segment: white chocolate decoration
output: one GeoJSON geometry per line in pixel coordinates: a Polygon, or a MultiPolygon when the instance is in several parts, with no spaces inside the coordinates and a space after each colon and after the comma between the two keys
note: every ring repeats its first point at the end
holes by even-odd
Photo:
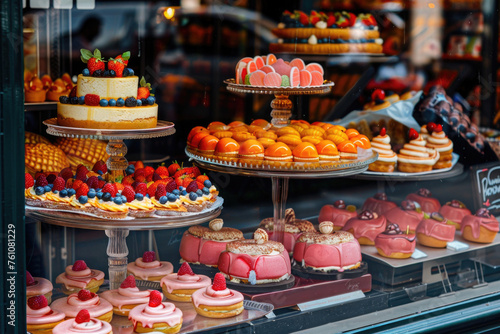
{"type": "Polygon", "coordinates": [[[312,45],[316,45],[318,42],[317,37],[315,35],[311,35],[308,40],[308,44],[312,45]]]}
{"type": "Polygon", "coordinates": [[[332,222],[330,221],[324,221],[319,224],[319,229],[322,234],[331,234],[333,231],[333,226],[334,226],[332,222]]]}
{"type": "Polygon", "coordinates": [[[215,219],[214,219],[209,222],[209,228],[214,231],[220,231],[222,229],[223,225],[223,220],[219,218],[215,219]]]}
{"type": "Polygon", "coordinates": [[[327,23],[324,21],[318,21],[315,26],[316,28],[321,29],[326,29],[327,27],[327,23]]]}
{"type": "Polygon", "coordinates": [[[268,235],[266,231],[260,228],[258,228],[254,233],[254,241],[255,239],[257,244],[262,244],[268,241],[268,235]]]}

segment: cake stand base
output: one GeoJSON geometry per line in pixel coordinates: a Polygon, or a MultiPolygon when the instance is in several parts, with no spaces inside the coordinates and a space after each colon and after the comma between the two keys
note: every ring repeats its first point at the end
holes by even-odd
{"type": "Polygon", "coordinates": [[[298,264],[292,265],[292,271],[293,275],[301,277],[301,278],[319,280],[332,280],[349,279],[359,277],[364,275],[368,273],[368,266],[366,262],[361,262],[360,267],[355,269],[349,270],[339,271],[335,270],[328,272],[323,272],[311,269],[312,268],[305,268],[298,264]]]}
{"type": "Polygon", "coordinates": [[[295,285],[295,278],[292,274],[288,279],[279,282],[275,282],[262,284],[258,284],[254,285],[242,283],[234,283],[226,280],[227,287],[233,289],[242,293],[255,294],[265,293],[285,290],[291,288],[295,285]]]}

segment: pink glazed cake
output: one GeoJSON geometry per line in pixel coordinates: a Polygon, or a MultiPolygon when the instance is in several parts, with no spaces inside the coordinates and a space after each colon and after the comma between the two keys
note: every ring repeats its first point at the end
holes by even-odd
{"type": "Polygon", "coordinates": [[[409,200],[405,200],[401,202],[401,207],[396,207],[384,213],[388,224],[393,223],[398,224],[403,231],[409,230],[410,232],[415,233],[418,225],[422,220],[424,218],[424,214],[421,209],[419,203],[409,200]]]}
{"type": "Polygon", "coordinates": [[[218,265],[219,270],[230,280],[237,283],[261,284],[265,283],[278,282],[288,279],[291,274],[291,266],[289,256],[283,244],[275,241],[269,241],[267,232],[259,227],[254,234],[254,239],[231,242],[227,244],[226,251],[222,252],[219,258],[218,265]]]}
{"type": "Polygon", "coordinates": [[[446,219],[437,212],[432,212],[429,219],[423,219],[418,226],[416,231],[417,237],[417,241],[421,244],[425,246],[437,248],[445,248],[447,245],[447,243],[453,241],[455,236],[455,226],[446,223],[446,219]]]}
{"type": "Polygon", "coordinates": [[[49,304],[51,303],[51,299],[53,287],[52,283],[48,280],[44,278],[40,277],[34,277],[26,270],[26,291],[27,299],[34,296],[41,295],[45,296],[49,304]]]}
{"type": "Polygon", "coordinates": [[[164,261],[160,261],[156,260],[156,256],[155,252],[150,251],[146,251],[141,258],[137,258],[134,262],[129,263],[127,266],[127,272],[142,280],[159,282],[164,276],[173,272],[173,266],[170,262],[164,261]]]}
{"type": "Polygon", "coordinates": [[[324,205],[320,211],[318,220],[320,223],[324,221],[331,221],[334,225],[334,230],[341,230],[345,224],[348,220],[357,216],[355,209],[355,207],[351,205],[347,206],[343,200],[336,200],[333,205],[324,205]]]}
{"type": "Polygon", "coordinates": [[[78,260],[71,266],[67,266],[64,273],[60,274],[56,279],[56,283],[62,284],[62,291],[66,294],[71,294],[80,291],[81,289],[85,289],[89,290],[94,293],[98,291],[99,287],[103,284],[104,280],[104,273],[101,271],[88,268],[86,264],[83,260],[78,260]]]}
{"type": "Polygon", "coordinates": [[[377,236],[375,240],[375,246],[379,254],[385,257],[392,258],[398,258],[402,259],[411,257],[415,250],[416,239],[416,235],[414,233],[408,234],[404,233],[400,228],[398,224],[389,223],[386,230],[377,236]]]}
{"type": "Polygon", "coordinates": [[[168,275],[162,278],[160,285],[167,299],[173,300],[175,301],[190,302],[192,294],[197,290],[208,286],[211,284],[211,280],[208,276],[195,274],[187,262],[184,262],[177,273],[168,275]]]}
{"type": "Polygon", "coordinates": [[[48,306],[48,301],[44,295],[39,295],[30,297],[27,301],[26,312],[27,330],[32,333],[52,333],[52,329],[58,324],[62,322],[65,318],[65,314],[60,312],[54,311],[48,306]]]}
{"type": "Polygon", "coordinates": [[[418,192],[407,194],[406,199],[414,201],[419,203],[422,210],[427,213],[438,212],[441,207],[440,201],[432,197],[432,193],[426,188],[422,188],[417,191],[418,192]]]}
{"type": "Polygon", "coordinates": [[[293,256],[295,261],[303,267],[326,272],[336,270],[341,272],[345,270],[359,268],[361,261],[361,255],[360,244],[351,233],[343,231],[333,231],[333,223],[324,221],[320,223],[320,233],[304,233],[298,240],[293,256]]]}
{"type": "Polygon", "coordinates": [[[387,195],[384,193],[378,193],[374,195],[374,196],[367,199],[366,200],[363,205],[361,211],[370,210],[373,212],[377,213],[379,216],[392,209],[398,206],[397,205],[397,204],[393,202],[388,200],[387,195]]]}
{"type": "Polygon", "coordinates": [[[463,218],[468,215],[471,215],[471,211],[461,202],[457,200],[452,200],[444,205],[440,208],[439,213],[447,220],[447,224],[454,225],[457,231],[461,229],[461,223],[463,218]]]}
{"type": "Polygon", "coordinates": [[[70,295],[66,298],[61,298],[54,301],[51,305],[53,309],[66,315],[66,319],[75,318],[80,311],[84,309],[88,310],[92,318],[96,318],[103,321],[111,322],[113,314],[113,307],[106,299],[101,299],[98,295],[87,290],[82,290],[77,294],[70,295]]]}
{"type": "Polygon", "coordinates": [[[179,250],[182,261],[188,262],[192,264],[202,264],[208,266],[216,267],[218,262],[220,253],[226,249],[226,244],[230,242],[243,239],[243,232],[233,228],[223,227],[223,219],[214,219],[209,224],[209,228],[202,226],[192,226],[184,234],[182,238],[179,250]]]}
{"type": "Polygon", "coordinates": [[[386,218],[383,216],[379,216],[375,213],[369,210],[365,210],[356,217],[348,220],[342,230],[352,233],[361,245],[374,245],[374,242],[377,235],[385,231],[386,227],[386,218]]]}
{"type": "Polygon", "coordinates": [[[85,309],[80,311],[77,315],[75,319],[67,320],[59,324],[53,329],[52,334],[112,334],[112,328],[110,324],[94,318],[91,318],[89,312],[85,309]]]}
{"type": "Polygon", "coordinates": [[[463,218],[462,223],[461,232],[464,239],[467,240],[479,243],[489,243],[493,242],[496,236],[499,231],[499,222],[494,216],[490,214],[489,210],[485,208],[481,208],[473,215],[468,215],[463,218]]]}

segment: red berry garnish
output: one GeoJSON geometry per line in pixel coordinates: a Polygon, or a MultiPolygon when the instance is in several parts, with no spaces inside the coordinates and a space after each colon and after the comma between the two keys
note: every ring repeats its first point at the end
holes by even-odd
{"type": "Polygon", "coordinates": [[[39,186],[44,187],[48,185],[48,182],[45,175],[44,174],[40,174],[36,180],[36,184],[37,188],[39,186]]]}
{"type": "Polygon", "coordinates": [[[136,286],[136,281],[134,276],[132,275],[130,275],[121,283],[120,288],[135,288],[136,286]]]}
{"type": "Polygon", "coordinates": [[[194,275],[194,273],[191,268],[187,262],[183,262],[177,274],[178,276],[187,275],[194,275]]]}
{"type": "Polygon", "coordinates": [[[86,269],[87,269],[87,267],[86,263],[82,260],[76,260],[72,267],[73,272],[74,271],[82,271],[86,269]]]}
{"type": "Polygon", "coordinates": [[[30,275],[29,271],[26,271],[26,285],[29,286],[34,285],[35,283],[35,281],[31,274],[30,275]]]}
{"type": "Polygon", "coordinates": [[[92,106],[99,106],[100,99],[99,95],[93,94],[86,94],[84,98],[85,105],[92,106]]]}
{"type": "Polygon", "coordinates": [[[58,175],[53,174],[49,174],[47,177],[47,181],[49,184],[53,184],[57,176],[58,175]]]}
{"type": "Polygon", "coordinates": [[[107,166],[105,162],[101,160],[95,163],[92,169],[95,173],[97,173],[101,170],[104,175],[107,171],[107,166]]]}
{"type": "Polygon", "coordinates": [[[112,197],[115,197],[116,195],[116,188],[111,183],[106,183],[102,189],[102,193],[110,193],[112,197]]]}
{"type": "Polygon", "coordinates": [[[59,176],[63,178],[66,181],[71,178],[73,177],[73,173],[70,167],[65,167],[59,174],[59,176]]]}
{"type": "Polygon", "coordinates": [[[147,184],[145,183],[140,183],[136,186],[135,191],[137,193],[141,193],[144,197],[147,193],[147,184]]]}
{"type": "Polygon", "coordinates": [[[48,306],[48,302],[45,296],[43,295],[37,295],[39,296],[35,296],[28,299],[28,305],[31,309],[36,310],[38,310],[48,306]]]}
{"type": "Polygon", "coordinates": [[[192,192],[196,192],[199,188],[198,189],[198,185],[196,181],[192,181],[186,188],[186,192],[188,193],[192,192]]]}
{"type": "Polygon", "coordinates": [[[174,190],[177,189],[178,186],[177,183],[173,180],[167,184],[165,190],[170,193],[174,190]]]}
{"type": "Polygon", "coordinates": [[[385,136],[386,134],[386,128],[384,128],[386,127],[382,128],[379,135],[381,136],[385,136]]]}
{"type": "Polygon", "coordinates": [[[160,305],[162,301],[162,296],[160,292],[156,290],[153,290],[150,295],[150,300],[148,305],[151,307],[156,307],[160,305]]]}
{"type": "Polygon", "coordinates": [[[372,97],[372,101],[380,100],[384,100],[386,96],[385,91],[380,89],[375,89],[372,94],[371,97],[372,97]]]}
{"type": "Polygon", "coordinates": [[[53,189],[52,187],[53,192],[55,190],[60,191],[64,189],[65,187],[66,182],[63,178],[59,176],[58,178],[57,176],[53,183],[53,189]]]}
{"type": "Polygon", "coordinates": [[[431,133],[435,131],[436,127],[436,123],[430,122],[429,122],[426,127],[428,132],[431,133]]]}
{"type": "Polygon", "coordinates": [[[121,195],[125,196],[127,198],[127,202],[132,202],[135,198],[135,193],[132,187],[128,185],[125,185],[123,191],[122,189],[121,195]]]}
{"type": "Polygon", "coordinates": [[[419,133],[414,129],[412,127],[409,131],[409,138],[410,140],[414,140],[418,138],[419,137],[419,133]]]}
{"type": "Polygon", "coordinates": [[[74,86],[71,90],[69,95],[70,99],[72,97],[76,97],[77,95],[77,86],[74,86]]]}
{"type": "Polygon", "coordinates": [[[166,186],[163,184],[158,184],[158,185],[155,192],[155,196],[156,200],[159,200],[162,196],[166,196],[166,186]]]}
{"type": "Polygon", "coordinates": [[[83,301],[89,300],[93,298],[96,295],[88,290],[83,289],[78,292],[78,298],[83,301]]]}
{"type": "Polygon", "coordinates": [[[34,180],[30,173],[25,173],[25,189],[27,189],[34,186],[34,180]]]}
{"type": "Polygon", "coordinates": [[[222,273],[217,273],[214,278],[212,288],[216,291],[221,291],[226,289],[226,281],[222,273]]]}
{"type": "Polygon", "coordinates": [[[84,309],[80,311],[79,312],[75,318],[75,322],[79,324],[89,322],[90,320],[90,315],[88,310],[84,309]]]}
{"type": "Polygon", "coordinates": [[[88,185],[84,183],[76,190],[76,194],[75,195],[78,200],[81,196],[87,196],[89,189],[88,185]]]}
{"type": "Polygon", "coordinates": [[[86,183],[89,189],[91,188],[93,189],[97,189],[99,186],[99,181],[97,177],[98,176],[92,176],[87,179],[86,183]]]}
{"type": "Polygon", "coordinates": [[[151,251],[147,251],[143,253],[142,261],[147,263],[148,262],[153,262],[155,259],[155,252],[151,251]]]}
{"type": "Polygon", "coordinates": [[[442,125],[441,124],[437,124],[435,130],[437,132],[441,132],[442,130],[442,125]]]}

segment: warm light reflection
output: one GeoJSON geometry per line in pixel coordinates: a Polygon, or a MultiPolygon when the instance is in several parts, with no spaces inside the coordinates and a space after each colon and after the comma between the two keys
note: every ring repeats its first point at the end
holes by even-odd
{"type": "Polygon", "coordinates": [[[429,3],[428,6],[428,7],[432,9],[436,7],[435,6],[433,3],[429,3]]]}
{"type": "Polygon", "coordinates": [[[170,7],[169,7],[165,9],[163,13],[164,17],[169,20],[173,18],[175,14],[175,9],[170,7]]]}

